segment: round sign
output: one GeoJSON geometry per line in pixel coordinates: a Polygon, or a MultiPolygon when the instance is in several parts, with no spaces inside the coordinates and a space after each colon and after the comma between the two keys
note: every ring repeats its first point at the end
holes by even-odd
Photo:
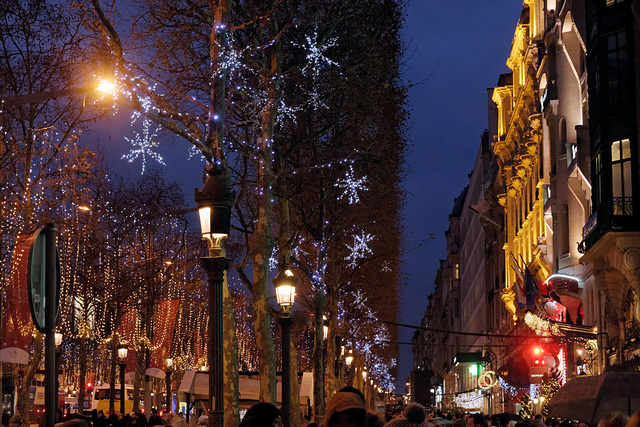
{"type": "Polygon", "coordinates": [[[478,379],[478,384],[481,388],[485,389],[489,389],[495,386],[498,382],[497,378],[494,372],[492,371],[486,371],[482,373],[478,379]]]}
{"type": "Polygon", "coordinates": [[[55,330],[55,325],[46,325],[46,313],[48,304],[52,304],[56,319],[59,305],[60,275],[60,264],[57,246],[55,248],[55,280],[51,283],[47,283],[47,268],[46,264],[47,256],[47,243],[46,228],[41,228],[32,235],[28,261],[27,274],[28,291],[30,310],[34,324],[39,331],[46,333],[55,330]],[[55,286],[55,301],[47,301],[46,296],[46,291],[49,286],[55,286]]]}

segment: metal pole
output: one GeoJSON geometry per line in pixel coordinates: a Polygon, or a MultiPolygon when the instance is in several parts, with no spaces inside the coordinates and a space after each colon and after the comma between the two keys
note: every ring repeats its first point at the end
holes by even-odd
{"type": "Polygon", "coordinates": [[[126,363],[121,363],[119,364],[120,372],[120,402],[121,400],[120,411],[124,417],[125,413],[125,371],[126,363]]]}
{"type": "Polygon", "coordinates": [[[291,423],[291,360],[290,356],[291,336],[291,326],[292,318],[288,313],[280,316],[279,319],[282,329],[282,418],[284,427],[290,427],[291,423]]]}
{"type": "Polygon", "coordinates": [[[224,374],[223,345],[223,283],[225,271],[229,268],[230,260],[225,257],[202,257],[201,262],[208,275],[209,294],[209,336],[208,353],[209,375],[209,427],[224,427],[223,383],[224,374]]]}
{"type": "Polygon", "coordinates": [[[172,374],[171,370],[167,370],[166,375],[166,389],[167,393],[166,400],[166,404],[167,412],[170,413],[172,412],[172,395],[171,378],[171,374],[172,374]]]}
{"type": "Polygon", "coordinates": [[[56,377],[55,344],[55,326],[57,314],[57,289],[56,244],[56,225],[52,223],[48,223],[45,228],[45,249],[46,257],[45,264],[46,268],[45,273],[46,277],[45,296],[45,327],[46,331],[45,338],[45,423],[46,427],[53,427],[55,424],[55,411],[57,403],[56,377]]]}

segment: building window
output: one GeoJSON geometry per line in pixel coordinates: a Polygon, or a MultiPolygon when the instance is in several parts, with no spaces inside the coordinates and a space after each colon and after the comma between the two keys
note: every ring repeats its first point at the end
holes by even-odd
{"type": "Polygon", "coordinates": [[[559,137],[560,141],[560,154],[562,155],[566,154],[567,136],[567,127],[566,120],[564,117],[560,119],[560,133],[559,137]]]}
{"type": "Polygon", "coordinates": [[[626,34],[624,29],[611,34],[606,37],[607,43],[607,66],[608,88],[608,98],[609,108],[617,110],[625,107],[628,103],[629,92],[627,89],[629,61],[628,63],[627,51],[626,34]]]}
{"type": "Polygon", "coordinates": [[[614,141],[611,145],[612,175],[613,205],[614,215],[633,215],[632,198],[632,185],[631,150],[629,138],[617,141],[614,141]]]}
{"type": "Polygon", "coordinates": [[[459,279],[459,263],[455,263],[454,270],[454,277],[455,279],[459,279]]]}
{"type": "Polygon", "coordinates": [[[600,207],[603,201],[602,198],[603,183],[602,166],[602,154],[603,153],[599,152],[595,157],[594,165],[595,173],[595,180],[593,188],[594,192],[594,199],[596,207],[600,207]]]}

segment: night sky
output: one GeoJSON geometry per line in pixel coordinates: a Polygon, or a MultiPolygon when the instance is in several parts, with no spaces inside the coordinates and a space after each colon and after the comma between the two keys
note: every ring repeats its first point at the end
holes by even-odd
{"type": "MultiPolygon", "coordinates": [[[[405,284],[399,318],[400,323],[419,325],[425,312],[428,296],[433,290],[439,259],[447,258],[444,234],[448,227],[448,216],[453,206],[453,201],[468,183],[468,175],[472,170],[483,130],[487,127],[487,88],[494,87],[500,74],[509,72],[506,62],[510,52],[511,42],[522,7],[522,0],[411,0],[407,7],[404,37],[407,48],[403,70],[404,79],[408,83],[422,82],[409,90],[409,109],[411,114],[408,126],[409,149],[406,154],[407,174],[404,186],[406,197],[404,213],[405,247],[403,270],[405,284]]],[[[405,392],[405,385],[412,363],[411,345],[400,345],[399,371],[396,386],[398,392],[405,392]]],[[[400,328],[399,341],[410,343],[414,329],[400,328]]]]}
{"type": "MultiPolygon", "coordinates": [[[[454,199],[467,184],[483,131],[487,126],[487,88],[494,87],[500,74],[509,71],[505,63],[510,51],[512,37],[522,8],[520,0],[412,0],[407,4],[404,37],[406,48],[405,62],[401,69],[405,83],[416,84],[409,91],[408,149],[406,155],[406,177],[403,187],[406,193],[404,213],[404,250],[402,303],[399,318],[400,323],[419,325],[425,312],[428,295],[433,292],[438,260],[447,257],[444,236],[454,199]]],[[[141,164],[139,160],[131,165],[121,158],[131,147],[122,134],[132,137],[129,113],[123,111],[112,121],[97,124],[94,135],[98,135],[109,166],[116,173],[134,181],[139,177],[141,164]]],[[[199,160],[187,160],[186,142],[170,138],[158,148],[166,163],[165,176],[184,186],[186,201],[192,201],[193,188],[202,186],[199,160]]],[[[400,345],[399,369],[396,392],[404,392],[412,362],[411,345],[400,345]]],[[[400,342],[410,343],[414,329],[400,328],[400,342]]],[[[148,167],[158,167],[157,163],[148,160],[148,167]]]]}

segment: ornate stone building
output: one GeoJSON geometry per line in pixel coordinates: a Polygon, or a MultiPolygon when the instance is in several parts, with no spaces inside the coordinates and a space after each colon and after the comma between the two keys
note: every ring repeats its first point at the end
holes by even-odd
{"type": "Polygon", "coordinates": [[[414,342],[422,346],[415,354],[415,366],[433,370],[442,380],[442,402],[471,402],[460,398],[474,382],[462,379],[464,372],[453,360],[478,365],[476,388],[484,400],[482,411],[510,411],[525,392],[535,397],[541,380],[558,379],[562,385],[570,376],[599,374],[610,365],[638,364],[640,353],[640,183],[639,116],[640,0],[524,0],[507,63],[511,72],[500,76],[497,86],[490,93],[488,140],[484,140],[463,199],[457,221],[459,246],[453,251],[448,233],[448,256],[438,273],[435,293],[430,297],[422,331],[416,333],[414,342]],[[459,316],[452,322],[452,303],[461,305],[459,316]],[[452,289],[447,280],[453,274],[457,281],[452,289]],[[500,381],[487,381],[493,373],[500,381]]]}

